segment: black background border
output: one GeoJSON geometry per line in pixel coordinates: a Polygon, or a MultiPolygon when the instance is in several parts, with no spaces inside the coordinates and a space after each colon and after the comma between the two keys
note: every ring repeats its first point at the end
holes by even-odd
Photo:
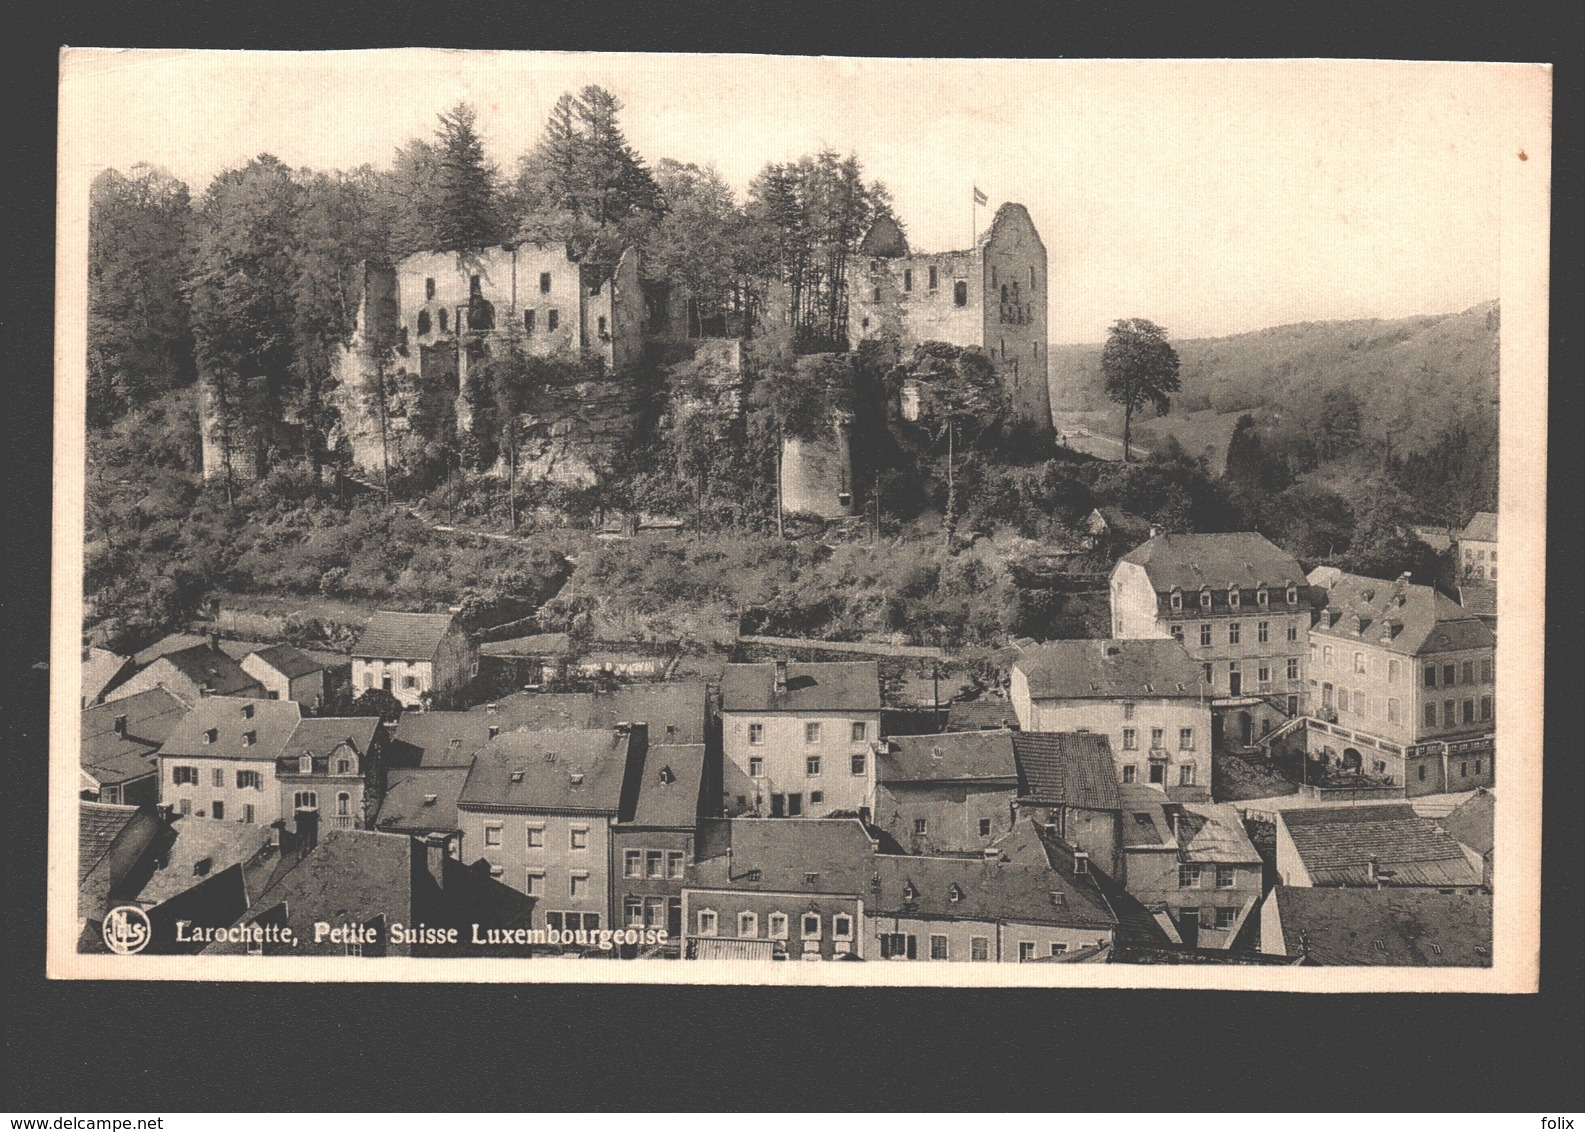
{"type": "MultiPolygon", "coordinates": [[[[1582,944],[1578,906],[1580,755],[1553,726],[1547,740],[1542,994],[1536,996],[1251,994],[1238,992],[878,990],[553,986],[50,983],[43,979],[50,488],[56,53],[60,45],[312,49],[386,46],[991,57],[1303,57],[1463,59],[1555,62],[1554,218],[1579,216],[1578,72],[1558,54],[1585,39],[1564,6],[1503,4],[1103,4],[1072,1],[997,9],[982,4],[888,9],[646,6],[644,17],[616,5],[551,11],[535,5],[265,5],[60,3],[11,14],[11,27],[7,301],[8,567],[2,596],[6,618],[6,1109],[14,1112],[167,1111],[809,1110],[1539,1110],[1578,1107],[1582,944]]],[[[1552,385],[1551,529],[1549,641],[1578,639],[1577,383],[1552,385]]],[[[1553,373],[1579,374],[1577,337],[1557,314],[1581,310],[1573,235],[1554,222],[1553,373]]],[[[1568,658],[1550,644],[1548,672],[1565,676],[1568,658]]]]}

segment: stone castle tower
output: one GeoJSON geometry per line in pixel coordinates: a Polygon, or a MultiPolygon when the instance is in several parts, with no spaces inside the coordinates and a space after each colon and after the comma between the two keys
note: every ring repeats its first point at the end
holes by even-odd
{"type": "Polygon", "coordinates": [[[985,349],[1005,382],[1017,417],[1046,432],[1052,428],[1048,374],[1048,284],[1047,251],[1024,205],[1008,202],[999,207],[992,222],[971,250],[913,254],[897,223],[889,217],[881,218],[866,236],[849,274],[849,339],[854,342],[887,334],[895,335],[905,351],[920,342],[934,340],[985,349]]]}

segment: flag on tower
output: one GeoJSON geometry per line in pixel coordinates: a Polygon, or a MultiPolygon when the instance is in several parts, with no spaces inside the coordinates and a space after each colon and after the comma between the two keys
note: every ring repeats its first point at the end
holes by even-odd
{"type": "Polygon", "coordinates": [[[974,203],[979,206],[984,206],[988,204],[988,197],[976,185],[973,189],[973,195],[974,203]]]}

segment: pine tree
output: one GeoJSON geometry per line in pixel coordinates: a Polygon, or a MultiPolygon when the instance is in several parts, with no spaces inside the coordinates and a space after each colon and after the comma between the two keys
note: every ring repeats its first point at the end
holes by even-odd
{"type": "Polygon", "coordinates": [[[496,185],[496,171],[486,157],[481,139],[476,129],[477,113],[468,103],[460,103],[441,116],[436,138],[438,200],[434,223],[437,250],[478,249],[498,243],[502,237],[499,194],[496,185]]]}

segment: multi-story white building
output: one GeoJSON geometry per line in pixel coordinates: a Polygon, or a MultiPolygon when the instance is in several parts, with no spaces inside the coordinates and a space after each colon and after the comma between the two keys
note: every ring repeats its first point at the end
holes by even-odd
{"type": "Polygon", "coordinates": [[[748,810],[772,817],[826,817],[835,814],[869,817],[875,802],[875,743],[880,739],[881,701],[878,665],[875,661],[803,664],[776,662],[728,665],[722,677],[721,696],[727,796],[745,795],[748,810]]]}
{"type": "Polygon", "coordinates": [[[1112,636],[1118,639],[1173,638],[1201,667],[1201,679],[1219,701],[1212,706],[1228,714],[1236,741],[1248,746],[1256,737],[1253,725],[1272,726],[1300,712],[1305,688],[1305,663],[1313,597],[1298,561],[1256,533],[1184,534],[1159,532],[1118,561],[1110,577],[1112,636]]]}
{"type": "Polygon", "coordinates": [[[1496,583],[1498,575],[1498,514],[1490,512],[1478,512],[1457,536],[1456,543],[1459,576],[1468,581],[1496,583]]]}
{"type": "Polygon", "coordinates": [[[1208,800],[1211,768],[1211,712],[1209,690],[1202,680],[1201,667],[1174,639],[1161,640],[1059,640],[1026,649],[1012,667],[1009,695],[1021,727],[1027,732],[1091,732],[1105,735],[1110,742],[1120,783],[1155,786],[1176,802],[1208,800]]]}

